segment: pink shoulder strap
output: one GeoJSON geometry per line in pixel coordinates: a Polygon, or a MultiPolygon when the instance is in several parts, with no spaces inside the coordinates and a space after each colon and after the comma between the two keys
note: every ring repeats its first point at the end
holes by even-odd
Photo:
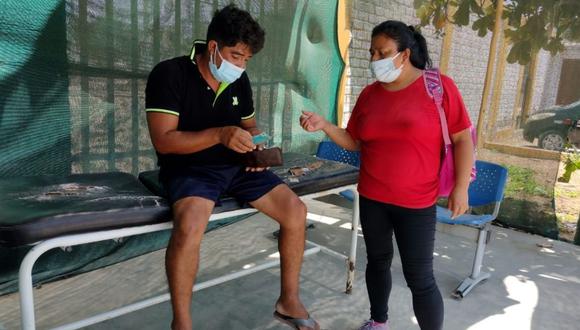
{"type": "Polygon", "coordinates": [[[434,68],[424,70],[423,76],[426,90],[428,94],[434,101],[438,110],[442,131],[443,138],[446,146],[451,144],[446,117],[442,106],[443,100],[443,88],[440,74],[439,69],[434,68]]]}

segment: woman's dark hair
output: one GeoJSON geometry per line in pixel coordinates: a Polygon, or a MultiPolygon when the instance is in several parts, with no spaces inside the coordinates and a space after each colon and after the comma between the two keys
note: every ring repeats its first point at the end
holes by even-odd
{"type": "Polygon", "coordinates": [[[403,51],[406,49],[410,49],[410,61],[415,67],[423,70],[427,68],[431,68],[432,63],[428,53],[426,39],[411,25],[408,26],[403,22],[392,20],[388,20],[374,27],[372,31],[372,37],[382,34],[396,42],[398,46],[398,52],[403,51]]]}
{"type": "Polygon", "coordinates": [[[218,11],[216,11],[208,27],[206,41],[213,40],[217,41],[220,47],[229,46],[227,47],[235,46],[239,41],[249,46],[253,54],[257,53],[263,48],[265,37],[265,33],[261,26],[254,20],[248,12],[240,9],[231,4],[218,11]]]}

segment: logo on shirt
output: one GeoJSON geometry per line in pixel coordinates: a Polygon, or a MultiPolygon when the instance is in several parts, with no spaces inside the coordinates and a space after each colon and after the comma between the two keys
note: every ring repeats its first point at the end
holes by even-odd
{"type": "Polygon", "coordinates": [[[232,105],[235,106],[239,105],[239,102],[237,96],[233,96],[232,99],[232,105]]]}

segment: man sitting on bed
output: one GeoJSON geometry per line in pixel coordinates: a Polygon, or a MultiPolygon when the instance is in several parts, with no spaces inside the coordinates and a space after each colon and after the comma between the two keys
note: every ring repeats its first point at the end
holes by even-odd
{"type": "Polygon", "coordinates": [[[160,170],[160,180],[166,191],[174,214],[174,225],[166,256],[166,268],[173,312],[172,329],[192,329],[190,309],[194,282],[198,268],[200,244],[211,213],[220,195],[227,194],[247,203],[280,223],[279,249],[281,258],[281,293],[275,305],[275,316],[284,322],[300,329],[319,329],[318,324],[310,317],[299,297],[299,277],[305,243],[306,206],[276,175],[264,168],[245,168],[239,161],[240,155],[258,148],[252,141],[252,136],[260,133],[255,120],[250,80],[244,70],[248,61],[263,48],[265,32],[249,13],[230,5],[216,12],[208,28],[206,41],[195,41],[190,56],[182,56],[164,61],[155,66],[148,78],[146,90],[146,110],[150,136],[157,153],[160,170]]]}

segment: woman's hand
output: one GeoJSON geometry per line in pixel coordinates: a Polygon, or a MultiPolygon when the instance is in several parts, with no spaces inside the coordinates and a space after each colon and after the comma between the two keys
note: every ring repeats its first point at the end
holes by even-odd
{"type": "Polygon", "coordinates": [[[303,129],[309,132],[315,132],[324,129],[328,125],[328,121],[318,114],[312,112],[306,111],[302,111],[302,115],[300,117],[300,124],[303,129]]]}
{"type": "Polygon", "coordinates": [[[465,213],[469,207],[468,202],[468,191],[471,169],[474,163],[474,147],[472,138],[470,128],[465,129],[450,136],[454,146],[455,180],[455,186],[448,200],[448,209],[452,211],[452,219],[465,213]]]}
{"type": "Polygon", "coordinates": [[[456,186],[451,193],[448,199],[448,208],[452,213],[451,218],[454,219],[459,216],[463,214],[467,211],[469,207],[468,202],[468,191],[466,188],[458,187],[456,186]]]}
{"type": "Polygon", "coordinates": [[[322,130],[335,143],[341,147],[352,151],[359,150],[360,148],[359,142],[353,139],[349,133],[344,129],[337,126],[329,122],[320,115],[313,112],[306,111],[302,111],[302,115],[300,117],[300,124],[302,128],[308,132],[314,132],[322,130]]]}

